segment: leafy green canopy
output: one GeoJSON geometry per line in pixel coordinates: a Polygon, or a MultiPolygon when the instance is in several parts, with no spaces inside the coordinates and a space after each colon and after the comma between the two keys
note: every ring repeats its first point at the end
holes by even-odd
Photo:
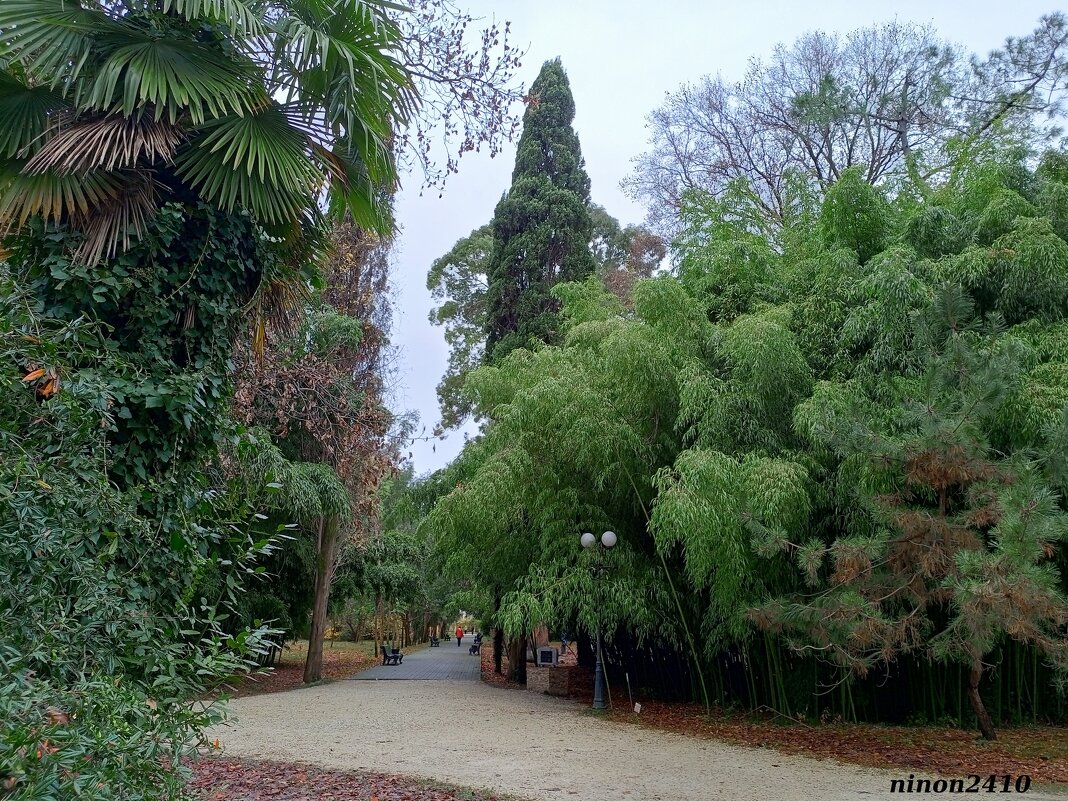
{"type": "Polygon", "coordinates": [[[485,353],[487,276],[494,245],[491,226],[485,225],[458,241],[448,253],[433,262],[427,276],[427,287],[437,305],[429,314],[430,323],[444,327],[445,340],[450,350],[448,365],[436,392],[442,412],[442,429],[458,427],[471,413],[470,402],[463,397],[462,390],[467,374],[483,362],[485,353]]]}
{"type": "Polygon", "coordinates": [[[486,355],[490,361],[498,360],[517,347],[524,347],[536,340],[549,342],[558,339],[557,306],[549,291],[556,282],[581,280],[593,271],[594,265],[589,246],[592,228],[589,210],[590,183],[584,167],[578,138],[571,125],[576,109],[565,72],[559,59],[546,62],[531,88],[509,192],[498,204],[491,223],[494,245],[488,272],[486,331],[486,355]]]}
{"type": "MultiPolygon", "coordinates": [[[[1064,668],[1068,619],[1064,444],[1068,439],[1068,305],[1061,294],[1068,275],[1062,154],[1049,154],[1035,171],[1004,153],[956,168],[949,183],[927,196],[905,191],[892,198],[847,174],[820,203],[801,187],[792,196],[789,226],[768,223],[757,196],[740,186],[716,200],[693,195],[683,216],[690,226],[678,242],[678,274],[638,282],[631,310],[593,280],[556,286],[564,338],[555,346],[516,350],[473,373],[467,387],[488,427],[440,477],[449,490],[426,518],[455,575],[484,588],[506,587],[499,618],[511,633],[576,620],[673,640],[726,699],[816,714],[829,705],[838,713],[877,715],[874,697],[903,691],[867,682],[861,696],[826,699],[821,687],[843,666],[859,675],[877,665],[943,682],[957,664],[977,685],[991,659],[1005,658],[1014,681],[1029,682],[1030,714],[1057,716],[1044,667],[1037,687],[1026,664],[1064,668]],[[578,533],[607,528],[620,534],[606,578],[596,581],[578,544],[578,533]],[[742,652],[752,667],[739,685],[731,679],[723,656],[742,652]]],[[[889,705],[932,709],[929,701],[907,697],[889,705]]]]}

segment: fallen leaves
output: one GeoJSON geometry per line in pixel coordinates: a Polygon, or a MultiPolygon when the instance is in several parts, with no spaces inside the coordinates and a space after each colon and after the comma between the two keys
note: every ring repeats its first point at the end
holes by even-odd
{"type": "MultiPolygon", "coordinates": [[[[292,690],[304,686],[303,677],[305,650],[285,650],[282,655],[277,666],[270,670],[248,676],[235,685],[230,694],[234,697],[241,697],[292,690]]],[[[337,648],[333,649],[328,646],[323,649],[323,662],[322,675],[325,680],[335,680],[348,678],[361,670],[376,664],[378,660],[369,654],[361,651],[337,648]]]]}
{"type": "Polygon", "coordinates": [[[322,769],[300,764],[262,761],[234,760],[206,757],[191,765],[193,777],[188,786],[203,801],[338,801],[502,801],[499,797],[463,788],[451,787],[388,774],[368,774],[322,769]]]}
{"type": "MultiPolygon", "coordinates": [[[[707,716],[703,706],[642,700],[640,716],[617,698],[615,707],[607,714],[615,721],[697,737],[720,740],[749,747],[769,747],[783,752],[883,768],[919,770],[953,777],[996,774],[1030,775],[1036,783],[1068,783],[1068,729],[1046,726],[998,728],[998,742],[983,741],[976,732],[959,728],[924,726],[895,726],[847,723],[810,725],[787,720],[773,714],[744,714],[715,710],[707,716]]],[[[498,686],[519,689],[526,689],[493,672],[492,648],[483,650],[482,681],[498,686]]],[[[587,706],[593,701],[592,672],[588,671],[578,683],[581,690],[572,700],[587,706]]]]}
{"type": "Polygon", "coordinates": [[[995,774],[1030,775],[1036,783],[1068,783],[1068,733],[1062,728],[1041,726],[999,729],[997,742],[985,742],[974,732],[957,728],[925,726],[889,726],[870,724],[824,724],[809,726],[786,722],[769,715],[734,714],[715,710],[707,717],[703,707],[643,700],[641,716],[625,708],[614,709],[610,714],[613,720],[635,723],[641,726],[754,747],[770,747],[780,751],[882,768],[917,770],[957,777],[972,774],[995,774]]]}

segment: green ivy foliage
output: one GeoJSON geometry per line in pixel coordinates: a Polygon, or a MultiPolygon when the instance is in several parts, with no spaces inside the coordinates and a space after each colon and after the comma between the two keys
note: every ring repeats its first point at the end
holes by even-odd
{"type": "Polygon", "coordinates": [[[84,351],[84,359],[71,367],[90,372],[106,385],[113,411],[108,423],[114,460],[110,474],[125,487],[145,482],[214,445],[218,424],[230,397],[231,354],[240,323],[240,312],[260,285],[281,270],[267,240],[247,215],[222,213],[203,204],[187,205],[168,203],[158,212],[146,237],[107,263],[88,266],[72,260],[78,237],[63,229],[35,221],[28,231],[10,240],[9,263],[13,278],[28,290],[33,313],[43,318],[70,321],[83,318],[98,325],[103,351],[114,357],[109,369],[102,368],[97,351],[84,351]]]}
{"type": "Polygon", "coordinates": [[[203,728],[220,719],[220,706],[196,701],[231,676],[248,669],[266,646],[267,628],[232,625],[227,616],[242,603],[243,587],[255,584],[255,559],[270,551],[270,542],[252,537],[253,512],[242,501],[217,493],[202,471],[177,468],[157,469],[135,487],[116,479],[124,474],[110,441],[123,418],[116,376],[131,377],[141,368],[115,343],[116,332],[82,316],[68,321],[45,316],[22,284],[0,271],[1,325],[5,333],[0,348],[0,570],[0,785],[11,799],[175,799],[183,797],[181,762],[198,745],[203,728]],[[46,395],[39,384],[24,379],[39,364],[60,376],[60,390],[46,395]],[[207,593],[209,573],[218,576],[215,592],[207,593]]]}

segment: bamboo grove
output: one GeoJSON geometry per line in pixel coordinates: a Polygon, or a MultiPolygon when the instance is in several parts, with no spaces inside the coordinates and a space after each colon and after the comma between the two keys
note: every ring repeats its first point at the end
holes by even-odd
{"type": "Polygon", "coordinates": [[[1030,161],[1010,148],[960,157],[940,187],[876,188],[850,169],[820,198],[793,180],[786,223],[768,221],[757,196],[737,182],[718,198],[692,192],[686,200],[673,270],[637,282],[629,299],[608,292],[598,278],[554,287],[565,328],[562,344],[521,349],[469,376],[464,392],[487,425],[436,481],[446,491],[424,523],[455,572],[481,592],[488,615],[498,592],[496,620],[512,638],[541,625],[606,634],[609,677],[664,695],[680,680],[692,700],[826,719],[959,721],[991,737],[1000,722],[1068,719],[1062,681],[1068,662],[1068,506],[1068,156],[1058,151],[1030,161]],[[620,535],[603,578],[595,580],[577,535],[611,528],[620,535]]]}

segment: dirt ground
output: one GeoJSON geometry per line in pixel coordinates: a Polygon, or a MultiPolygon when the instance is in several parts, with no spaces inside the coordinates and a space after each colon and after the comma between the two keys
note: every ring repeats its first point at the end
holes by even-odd
{"type": "MultiPolygon", "coordinates": [[[[236,721],[209,734],[218,739],[226,757],[300,762],[334,769],[401,774],[484,789],[528,799],[610,801],[621,798],[648,801],[854,801],[889,798],[890,778],[909,778],[906,771],[891,772],[790,755],[766,748],[746,748],[714,741],[655,731],[598,718],[574,703],[474,682],[426,681],[341,681],[329,685],[235,700],[232,706],[236,721]]],[[[1040,789],[1029,792],[1028,799],[1068,799],[1068,795],[1048,794],[1040,789]]]]}

